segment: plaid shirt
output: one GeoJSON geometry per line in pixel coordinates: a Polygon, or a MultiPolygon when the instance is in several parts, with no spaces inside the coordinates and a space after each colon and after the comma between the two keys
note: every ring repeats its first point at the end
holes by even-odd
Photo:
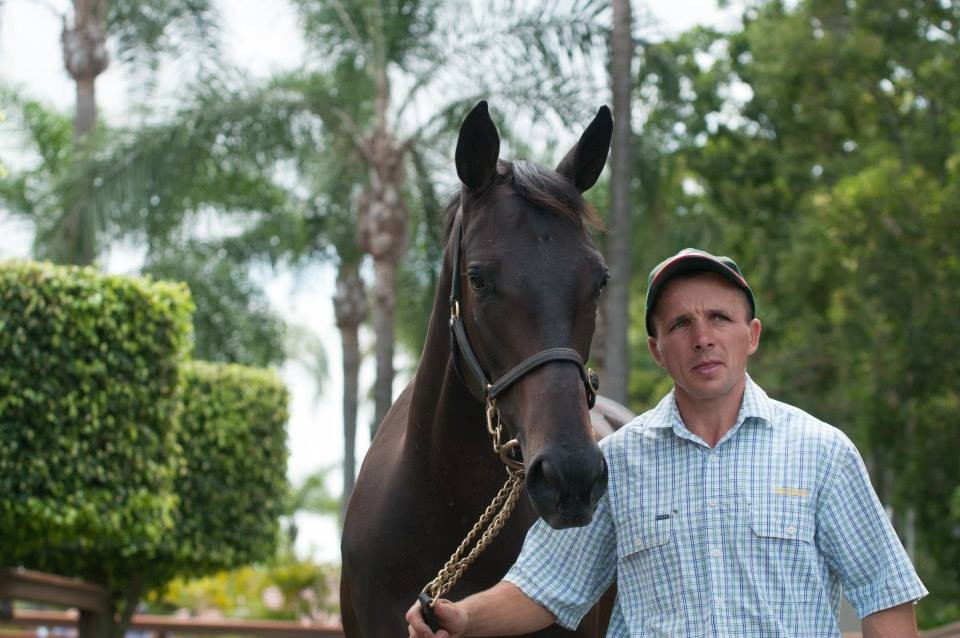
{"type": "Polygon", "coordinates": [[[559,624],[572,630],[616,577],[619,592],[607,636],[687,636],[840,636],[837,619],[841,588],[861,616],[923,597],[926,593],[870,484],[864,464],[852,442],[840,431],[791,406],[772,400],[748,378],[742,406],[735,425],[713,449],[683,426],[672,391],[655,407],[601,442],[610,470],[608,489],[590,526],[557,531],[539,521],[530,531],[518,560],[505,577],[555,615],[559,624]]]}

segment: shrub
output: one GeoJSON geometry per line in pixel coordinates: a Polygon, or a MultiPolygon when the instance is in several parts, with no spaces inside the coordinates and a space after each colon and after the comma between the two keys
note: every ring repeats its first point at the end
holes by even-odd
{"type": "Polygon", "coordinates": [[[279,531],[279,522],[289,487],[286,477],[286,430],[288,397],[286,388],[273,372],[239,365],[193,362],[186,365],[180,440],[185,460],[183,471],[178,475],[175,488],[180,500],[175,533],[163,549],[179,575],[197,575],[268,559],[275,554],[279,531]]]}
{"type": "Polygon", "coordinates": [[[189,351],[192,305],[187,288],[180,284],[101,274],[90,268],[63,267],[31,262],[0,263],[0,539],[0,564],[16,564],[99,580],[110,567],[147,553],[173,529],[176,500],[172,487],[181,458],[176,441],[182,365],[189,351]]]}

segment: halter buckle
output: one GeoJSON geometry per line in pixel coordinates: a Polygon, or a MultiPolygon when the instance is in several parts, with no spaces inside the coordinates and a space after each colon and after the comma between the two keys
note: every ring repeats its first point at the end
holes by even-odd
{"type": "Polygon", "coordinates": [[[455,300],[451,306],[451,313],[449,321],[451,328],[455,322],[455,321],[459,320],[460,316],[459,301],[455,300]]]}

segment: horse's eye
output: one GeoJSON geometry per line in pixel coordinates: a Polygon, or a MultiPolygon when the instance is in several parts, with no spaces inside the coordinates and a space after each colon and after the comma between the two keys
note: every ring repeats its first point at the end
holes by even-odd
{"type": "Polygon", "coordinates": [[[604,271],[598,285],[597,290],[597,296],[599,297],[601,293],[605,290],[610,278],[610,274],[608,270],[604,270],[604,271]]]}
{"type": "Polygon", "coordinates": [[[468,280],[473,290],[478,292],[482,291],[486,289],[487,285],[483,278],[478,272],[474,270],[470,270],[467,274],[468,280]]]}

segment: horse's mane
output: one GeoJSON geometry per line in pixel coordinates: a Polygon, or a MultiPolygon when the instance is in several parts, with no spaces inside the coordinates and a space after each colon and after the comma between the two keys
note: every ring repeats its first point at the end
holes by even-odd
{"type": "MultiPolygon", "coordinates": [[[[568,220],[582,224],[587,228],[599,230],[603,229],[603,224],[596,211],[584,198],[571,182],[557,173],[525,160],[498,160],[497,176],[480,198],[489,197],[498,185],[505,185],[511,188],[520,196],[532,204],[568,220]]],[[[445,237],[449,238],[457,212],[460,206],[461,192],[457,191],[450,200],[445,209],[445,237]]]]}

